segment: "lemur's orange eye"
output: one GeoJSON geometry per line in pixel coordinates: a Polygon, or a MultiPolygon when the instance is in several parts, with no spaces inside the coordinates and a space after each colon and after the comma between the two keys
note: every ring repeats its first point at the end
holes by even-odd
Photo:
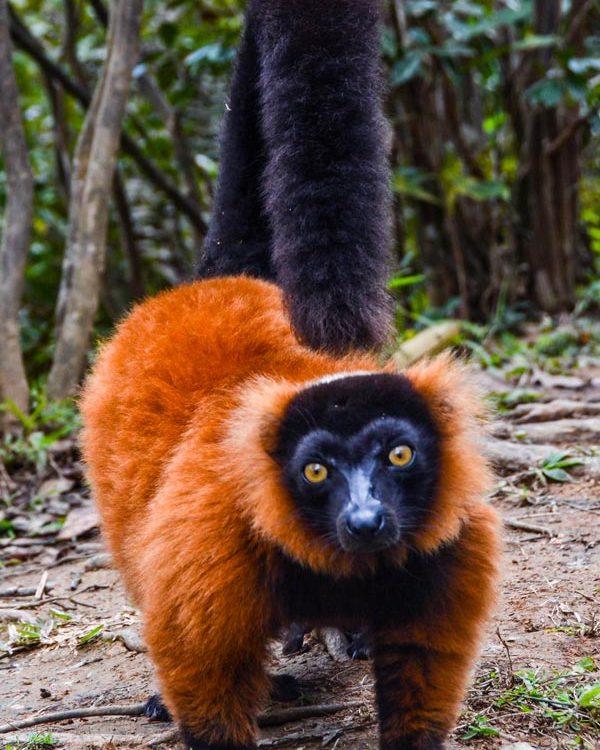
{"type": "Polygon", "coordinates": [[[303,471],[305,479],[312,484],[319,484],[325,481],[328,476],[328,470],[324,465],[317,463],[310,463],[305,466],[303,471]]]}
{"type": "Polygon", "coordinates": [[[396,467],[406,467],[412,462],[414,455],[414,451],[407,445],[400,445],[395,447],[389,452],[388,457],[391,464],[396,467]]]}

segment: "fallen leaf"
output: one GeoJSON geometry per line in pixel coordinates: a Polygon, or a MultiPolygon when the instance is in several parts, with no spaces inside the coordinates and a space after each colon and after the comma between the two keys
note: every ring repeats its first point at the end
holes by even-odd
{"type": "Polygon", "coordinates": [[[99,526],[99,519],[96,511],[94,507],[80,507],[72,510],[68,515],[63,527],[56,538],[61,541],[73,539],[80,537],[98,528],[99,526]]]}
{"type": "Polygon", "coordinates": [[[38,489],[36,494],[40,498],[45,499],[66,493],[73,488],[75,481],[61,477],[59,478],[53,478],[45,480],[38,489]]]}

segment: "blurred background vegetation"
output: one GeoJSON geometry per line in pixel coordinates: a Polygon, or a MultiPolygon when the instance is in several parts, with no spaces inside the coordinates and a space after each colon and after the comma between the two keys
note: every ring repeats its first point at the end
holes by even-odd
{"type": "MultiPolygon", "coordinates": [[[[596,0],[394,0],[386,2],[382,57],[388,87],[386,107],[390,122],[394,196],[395,270],[389,286],[397,300],[399,337],[443,317],[459,317],[487,327],[508,328],[538,315],[596,309],[600,303],[600,6],[596,0]]],[[[105,335],[134,300],[190,277],[208,223],[218,170],[218,131],[242,23],[243,3],[233,0],[145,0],[140,49],[127,104],[116,175],[110,197],[105,268],[94,327],[94,337],[105,335]]],[[[75,147],[106,54],[108,10],[104,0],[13,0],[7,3],[21,113],[33,175],[33,219],[19,322],[29,384],[42,384],[50,371],[55,342],[55,318],[69,218],[69,197],[75,147]]],[[[4,163],[0,155],[0,233],[7,196],[4,163]]]]}

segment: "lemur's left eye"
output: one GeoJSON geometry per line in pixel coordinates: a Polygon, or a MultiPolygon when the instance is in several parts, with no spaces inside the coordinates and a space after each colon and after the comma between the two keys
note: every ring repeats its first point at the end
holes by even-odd
{"type": "Polygon", "coordinates": [[[391,464],[396,467],[405,467],[412,463],[414,456],[414,451],[409,445],[400,445],[393,448],[388,455],[388,459],[391,464]]]}
{"type": "Polygon", "coordinates": [[[303,472],[304,476],[309,483],[314,484],[319,484],[323,482],[327,479],[328,475],[327,467],[319,463],[310,463],[305,466],[303,472]]]}

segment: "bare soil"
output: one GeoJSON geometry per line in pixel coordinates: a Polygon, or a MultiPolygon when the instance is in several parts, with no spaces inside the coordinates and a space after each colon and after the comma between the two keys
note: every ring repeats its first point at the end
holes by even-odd
{"type": "MultiPolygon", "coordinates": [[[[574,468],[577,478],[570,482],[546,482],[532,472],[512,473],[500,464],[501,477],[492,500],[507,520],[503,591],[495,619],[491,624],[466,705],[449,747],[498,748],[523,742],[534,748],[600,747],[600,710],[582,704],[582,695],[600,682],[600,482],[586,477],[585,467],[574,468]]],[[[0,537],[0,673],[0,725],[63,709],[142,703],[153,690],[152,668],[146,654],[129,650],[115,635],[139,633],[140,617],[128,601],[116,571],[102,566],[100,538],[72,443],[63,440],[43,473],[0,477],[12,502],[17,538],[0,537]],[[7,588],[37,588],[45,574],[52,588],[40,598],[7,592],[7,588]],[[53,522],[67,513],[67,530],[53,522]],[[31,620],[30,631],[16,623],[23,618],[31,620]]],[[[347,708],[326,718],[311,718],[262,731],[265,747],[364,749],[378,747],[369,662],[335,661],[315,635],[307,637],[303,653],[284,658],[277,643],[273,650],[273,671],[295,674],[304,689],[300,704],[343,703],[347,708]]],[[[0,745],[25,743],[35,734],[52,733],[48,740],[63,748],[177,748],[177,741],[168,726],[139,717],[104,716],[64,721],[0,735],[0,745]]],[[[590,371],[575,390],[544,385],[544,403],[568,399],[591,403],[600,401],[595,372],[590,371]]],[[[554,437],[551,444],[579,455],[597,452],[587,427],[580,438],[570,430],[567,446],[554,437]]],[[[527,422],[519,406],[512,420],[518,431],[507,430],[508,440],[527,442],[527,422]]],[[[493,378],[485,377],[486,388],[495,389],[493,378]]],[[[503,424],[511,422],[511,411],[502,416],[503,424]]]]}

